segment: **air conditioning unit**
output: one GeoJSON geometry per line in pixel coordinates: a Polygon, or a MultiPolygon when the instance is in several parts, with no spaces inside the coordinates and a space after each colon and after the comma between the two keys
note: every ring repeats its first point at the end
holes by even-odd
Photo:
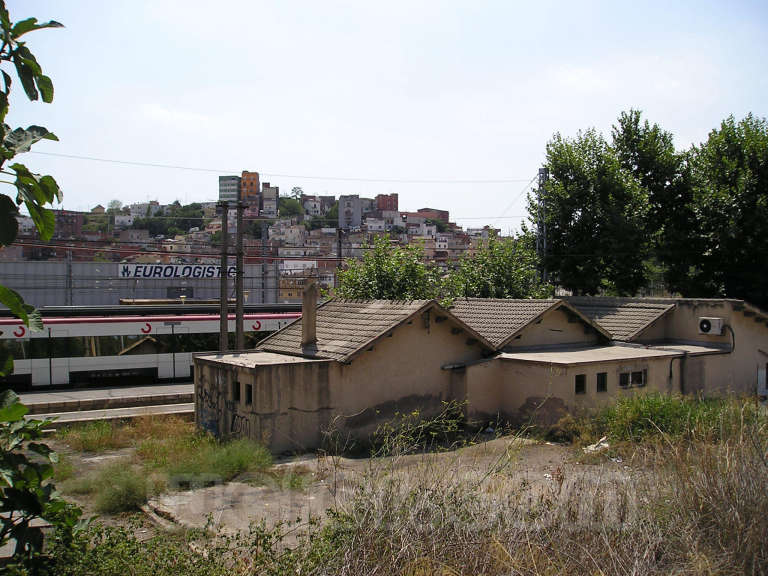
{"type": "Polygon", "coordinates": [[[700,317],[698,320],[698,330],[699,334],[714,335],[722,335],[723,331],[723,318],[707,317],[700,317]]]}

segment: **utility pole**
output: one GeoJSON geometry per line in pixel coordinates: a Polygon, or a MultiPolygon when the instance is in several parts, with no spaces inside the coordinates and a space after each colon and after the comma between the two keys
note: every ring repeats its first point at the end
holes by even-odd
{"type": "MultiPolygon", "coordinates": [[[[268,273],[267,263],[268,247],[267,249],[268,235],[268,224],[266,220],[261,220],[261,256],[262,254],[261,265],[262,303],[272,302],[273,300],[268,300],[268,282],[267,271],[268,273]]],[[[275,294],[275,303],[277,300],[277,294],[275,294]]]]}
{"type": "Polygon", "coordinates": [[[244,350],[245,346],[243,322],[244,320],[244,288],[243,284],[244,266],[243,233],[243,213],[245,205],[241,198],[237,203],[236,226],[236,279],[235,283],[236,303],[236,341],[235,346],[236,350],[244,350]]]}
{"type": "Polygon", "coordinates": [[[228,207],[228,201],[221,201],[218,205],[221,214],[222,222],[221,232],[222,240],[220,271],[220,333],[219,348],[221,353],[225,353],[228,349],[228,207]]]}
{"type": "Polygon", "coordinates": [[[334,288],[338,287],[338,274],[342,267],[343,259],[343,244],[342,240],[343,236],[343,231],[341,227],[337,227],[337,260],[336,273],[334,277],[334,288]]]}
{"type": "Polygon", "coordinates": [[[545,262],[547,251],[546,211],[546,200],[545,196],[546,190],[546,184],[548,180],[548,168],[542,167],[538,172],[537,209],[537,250],[541,264],[541,278],[543,282],[547,282],[547,271],[545,262]]]}

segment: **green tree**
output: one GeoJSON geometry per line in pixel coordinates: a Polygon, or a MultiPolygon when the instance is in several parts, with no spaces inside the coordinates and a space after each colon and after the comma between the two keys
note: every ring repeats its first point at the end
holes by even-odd
{"type": "Polygon", "coordinates": [[[386,237],[376,237],[373,245],[367,249],[362,259],[349,261],[347,269],[338,272],[338,285],[335,295],[348,299],[370,299],[409,300],[439,298],[442,294],[442,281],[438,268],[424,262],[423,248],[415,245],[403,246],[393,245],[386,237]]]}
{"type": "Polygon", "coordinates": [[[109,201],[107,209],[107,213],[120,213],[123,206],[121,201],[117,199],[114,199],[109,201]]]}
{"type": "MultiPolygon", "coordinates": [[[[33,519],[43,518],[56,527],[56,538],[65,542],[71,539],[80,511],[59,498],[51,481],[56,455],[47,445],[38,441],[47,422],[23,419],[29,410],[20,403],[17,394],[7,390],[0,394],[0,512],[0,545],[5,545],[12,537],[16,542],[9,568],[17,567],[30,573],[43,572],[45,560],[40,554],[43,546],[43,530],[32,526],[33,519]]],[[[55,222],[53,214],[45,206],[61,199],[61,192],[53,177],[35,174],[18,162],[6,165],[19,154],[28,151],[32,145],[42,139],[57,140],[56,136],[41,126],[11,129],[5,122],[9,109],[9,98],[12,80],[5,67],[11,63],[26,95],[32,101],[40,99],[49,104],[53,99],[53,85],[21,37],[37,29],[62,27],[56,22],[39,23],[35,17],[13,23],[4,2],[0,0],[0,16],[2,85],[0,91],[0,171],[15,178],[10,184],[16,188],[15,201],[5,194],[0,194],[0,244],[7,245],[14,241],[18,233],[17,206],[24,205],[32,218],[43,241],[49,240],[53,233],[55,222]]],[[[0,302],[32,329],[42,329],[40,315],[16,293],[0,285],[0,302]]],[[[13,361],[8,353],[0,349],[0,375],[12,371],[13,361]]]]}
{"type": "Polygon", "coordinates": [[[672,133],[663,130],[657,125],[642,120],[641,111],[631,110],[621,114],[612,132],[612,146],[623,168],[631,173],[648,197],[649,207],[646,229],[651,239],[651,257],[653,261],[647,263],[649,269],[660,270],[667,285],[674,290],[689,293],[692,288],[688,273],[703,253],[704,247],[698,234],[694,206],[690,153],[675,151],[672,133]]]}
{"type": "MultiPolygon", "coordinates": [[[[591,128],[571,139],[556,134],[548,144],[546,163],[550,176],[545,192],[545,216],[547,235],[546,266],[556,282],[578,294],[594,294],[603,290],[619,294],[633,294],[647,282],[645,264],[650,252],[650,238],[647,227],[648,196],[631,172],[623,167],[616,153],[599,133],[591,128]]],[[[529,203],[530,220],[535,220],[537,210],[533,197],[529,203]]]]}
{"type": "MultiPolygon", "coordinates": [[[[0,181],[15,187],[15,198],[0,192],[0,246],[11,245],[18,235],[18,206],[23,204],[32,218],[43,241],[49,240],[53,234],[55,222],[54,215],[46,206],[62,199],[61,191],[54,178],[49,175],[41,176],[30,171],[25,165],[18,162],[9,163],[19,154],[29,151],[32,145],[41,140],[57,140],[56,136],[41,125],[12,129],[6,122],[9,107],[12,78],[5,68],[12,66],[28,99],[34,101],[41,99],[46,103],[52,102],[54,93],[51,79],[44,74],[40,65],[22,38],[31,31],[62,26],[54,21],[39,23],[35,17],[12,23],[4,1],[0,0],[0,32],[2,39],[0,50],[0,67],[2,71],[2,81],[0,85],[0,172],[15,179],[0,181]]],[[[0,302],[32,329],[43,329],[39,314],[14,291],[0,285],[0,302]]],[[[10,372],[13,366],[12,356],[0,349],[0,375],[10,372]]]]}
{"type": "Polygon", "coordinates": [[[303,216],[304,212],[303,208],[297,199],[286,196],[280,196],[278,202],[278,212],[281,217],[303,216]]]}
{"type": "Polygon", "coordinates": [[[534,236],[525,229],[521,234],[513,238],[491,238],[473,255],[468,255],[462,258],[457,268],[450,276],[446,284],[449,288],[447,295],[454,297],[502,298],[544,298],[551,297],[553,290],[551,286],[541,281],[539,270],[539,260],[536,253],[534,236]]]}
{"type": "Polygon", "coordinates": [[[685,295],[698,296],[723,296],[743,298],[762,306],[768,305],[768,275],[764,272],[768,258],[768,122],[750,114],[738,123],[732,116],[723,121],[719,128],[711,131],[706,142],[691,151],[693,188],[692,211],[695,216],[689,250],[696,250],[696,262],[691,264],[686,259],[681,269],[681,287],[685,295]]]}

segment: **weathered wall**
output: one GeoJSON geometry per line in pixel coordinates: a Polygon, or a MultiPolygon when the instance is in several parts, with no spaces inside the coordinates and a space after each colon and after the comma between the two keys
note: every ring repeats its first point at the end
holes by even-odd
{"type": "Polygon", "coordinates": [[[620,397],[632,394],[655,392],[670,393],[679,391],[680,373],[680,359],[675,357],[664,357],[590,363],[570,366],[499,358],[467,367],[466,377],[467,395],[469,402],[469,417],[478,420],[493,420],[497,418],[517,424],[532,422],[552,424],[568,412],[579,413],[592,410],[613,402],[620,397]],[[642,387],[620,388],[618,375],[622,372],[647,370],[647,384],[642,387]],[[586,376],[586,393],[575,394],[575,377],[578,373],[586,376]],[[597,375],[600,371],[607,373],[607,391],[597,393],[597,375]]]}
{"type": "Polygon", "coordinates": [[[392,331],[390,337],[386,337],[345,365],[334,361],[295,359],[274,354],[254,353],[243,355],[243,363],[251,362],[252,366],[241,366],[229,354],[223,361],[208,357],[196,358],[196,415],[199,426],[219,436],[245,436],[264,443],[274,452],[315,449],[324,443],[323,432],[331,428],[338,432],[339,438],[357,440],[366,438],[397,413],[408,413],[416,409],[428,416],[440,410],[444,401],[464,398],[463,378],[457,378],[457,372],[442,367],[483,357],[483,347],[463,332],[458,333],[449,321],[437,322],[432,311],[428,328],[421,317],[392,331]],[[236,402],[232,388],[233,382],[240,382],[240,400],[236,402]],[[253,386],[252,404],[246,403],[246,385],[253,386]]]}
{"type": "Polygon", "coordinates": [[[598,343],[599,336],[596,331],[562,308],[558,308],[545,313],[540,320],[526,327],[518,336],[505,346],[505,350],[512,350],[523,347],[552,346],[571,344],[578,344],[589,345],[598,343]]]}
{"type": "Polygon", "coordinates": [[[396,412],[406,413],[416,409],[427,415],[442,409],[443,402],[454,399],[453,393],[462,395],[456,400],[463,400],[463,390],[453,371],[441,369],[446,365],[457,364],[481,358],[483,349],[479,343],[474,343],[467,333],[452,334],[454,327],[449,321],[436,322],[434,312],[426,329],[422,318],[415,318],[411,324],[404,325],[395,330],[392,337],[380,340],[371,351],[364,351],[343,368],[341,386],[332,389],[332,404],[339,409],[341,418],[338,423],[355,435],[365,436],[373,432],[381,422],[391,419],[396,412]]]}
{"type": "Polygon", "coordinates": [[[233,364],[216,363],[197,360],[195,374],[196,396],[196,420],[199,426],[219,437],[248,437],[263,443],[275,452],[317,447],[321,440],[321,431],[325,429],[330,418],[329,393],[331,380],[338,379],[339,363],[324,361],[268,364],[246,367],[233,364]],[[247,386],[252,386],[251,403],[247,401],[247,386]],[[236,387],[241,391],[236,400],[236,387]]]}

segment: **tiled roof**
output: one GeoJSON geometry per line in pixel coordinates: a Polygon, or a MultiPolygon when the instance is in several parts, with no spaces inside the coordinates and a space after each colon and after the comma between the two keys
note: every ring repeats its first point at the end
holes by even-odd
{"type": "Polygon", "coordinates": [[[317,345],[301,349],[302,324],[300,319],[280,330],[257,345],[256,350],[316,358],[331,359],[343,362],[374,340],[421,310],[435,304],[433,300],[393,301],[380,300],[366,301],[355,301],[335,299],[325,303],[317,308],[316,329],[317,345]]]}
{"type": "Polygon", "coordinates": [[[509,338],[545,312],[561,303],[561,300],[553,299],[495,299],[465,298],[455,300],[449,309],[452,314],[464,322],[487,339],[497,348],[504,344],[509,338]]]}
{"type": "Polygon", "coordinates": [[[614,340],[625,341],[630,341],[651,324],[675,306],[674,301],[653,301],[591,297],[569,297],[568,302],[608,331],[614,340]]]}

